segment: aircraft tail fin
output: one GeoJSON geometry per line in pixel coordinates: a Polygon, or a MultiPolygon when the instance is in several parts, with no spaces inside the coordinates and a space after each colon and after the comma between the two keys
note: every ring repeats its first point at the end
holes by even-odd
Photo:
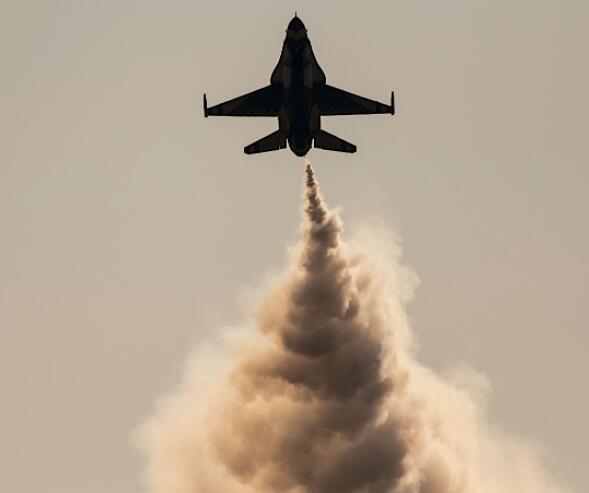
{"type": "Polygon", "coordinates": [[[243,148],[246,154],[251,154],[272,151],[282,149],[286,147],[286,136],[278,130],[274,132],[243,148]]]}
{"type": "Polygon", "coordinates": [[[350,153],[354,153],[357,149],[355,145],[341,139],[334,135],[322,130],[320,130],[314,137],[314,147],[327,150],[350,153]]]}

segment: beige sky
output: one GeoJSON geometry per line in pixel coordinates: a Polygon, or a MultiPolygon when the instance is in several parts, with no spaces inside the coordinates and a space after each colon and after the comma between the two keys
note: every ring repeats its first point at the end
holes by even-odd
{"type": "Polygon", "coordinates": [[[397,96],[398,116],[324,118],[323,128],[358,145],[358,154],[348,156],[317,151],[310,154],[329,205],[340,205],[347,228],[375,215],[403,237],[406,261],[416,269],[422,282],[409,313],[420,342],[420,360],[439,370],[463,360],[488,376],[494,390],[489,411],[495,423],[541,446],[551,469],[577,492],[589,490],[585,460],[589,426],[586,283],[589,277],[588,162],[589,69],[587,59],[589,7],[585,1],[377,2],[345,6],[338,2],[251,2],[55,1],[0,1],[0,341],[0,490],[18,493],[137,492],[140,463],[129,434],[163,391],[176,381],[193,341],[213,339],[220,327],[242,321],[239,299],[270,271],[284,265],[286,247],[296,236],[303,165],[288,151],[245,157],[242,147],[276,128],[273,119],[202,119],[201,98],[205,90],[211,104],[265,85],[279,53],[284,31],[295,9],[308,27],[315,53],[331,84],[385,101],[393,88],[397,96]]]}

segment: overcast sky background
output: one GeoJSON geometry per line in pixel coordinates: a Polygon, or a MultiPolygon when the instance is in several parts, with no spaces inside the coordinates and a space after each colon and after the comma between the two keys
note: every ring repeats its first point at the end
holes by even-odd
{"type": "Polygon", "coordinates": [[[359,146],[354,156],[312,150],[310,155],[329,205],[341,207],[346,228],[376,216],[403,239],[405,261],[414,267],[422,281],[409,313],[420,343],[420,359],[438,371],[463,361],[487,375],[494,389],[489,411],[494,422],[541,447],[550,469],[576,492],[589,491],[586,463],[589,433],[587,280],[589,276],[588,166],[589,4],[585,1],[429,1],[332,2],[60,1],[0,1],[0,490],[15,493],[139,493],[140,460],[129,434],[150,411],[154,400],[176,382],[193,342],[213,339],[220,328],[244,319],[238,298],[286,262],[286,246],[295,240],[298,226],[303,163],[288,151],[245,157],[242,147],[277,128],[274,119],[203,119],[201,97],[206,90],[211,105],[267,84],[279,54],[286,26],[296,9],[307,26],[316,55],[331,84],[386,102],[392,89],[396,90],[398,116],[324,118],[323,128],[359,146]]]}

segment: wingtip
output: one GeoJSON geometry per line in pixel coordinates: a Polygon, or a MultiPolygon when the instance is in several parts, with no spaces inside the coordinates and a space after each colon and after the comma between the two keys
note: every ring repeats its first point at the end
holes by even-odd
{"type": "Polygon", "coordinates": [[[203,105],[204,117],[207,118],[208,116],[208,109],[207,102],[206,93],[203,93],[203,105]]]}
{"type": "Polygon", "coordinates": [[[395,113],[395,106],[394,91],[391,91],[391,99],[390,103],[391,109],[391,115],[394,115],[395,113]]]}

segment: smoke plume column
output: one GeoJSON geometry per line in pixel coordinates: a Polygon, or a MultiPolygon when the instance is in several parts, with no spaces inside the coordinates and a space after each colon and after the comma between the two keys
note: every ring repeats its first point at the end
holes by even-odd
{"type": "Polygon", "coordinates": [[[337,215],[328,211],[319,192],[312,168],[308,164],[306,170],[305,217],[302,245],[293,271],[261,308],[258,325],[270,342],[244,357],[232,376],[232,394],[222,420],[214,435],[217,450],[220,458],[234,475],[269,492],[288,491],[292,488],[310,493],[381,492],[391,491],[403,475],[406,446],[399,430],[384,406],[393,391],[402,392],[403,379],[395,370],[393,349],[388,346],[380,316],[366,313],[352,267],[342,250],[340,240],[341,224],[337,215]]]}
{"type": "Polygon", "coordinates": [[[181,384],[159,404],[153,416],[141,429],[140,437],[149,459],[146,474],[149,493],[554,493],[563,491],[542,468],[535,452],[523,442],[496,431],[487,423],[484,410],[485,379],[462,366],[447,377],[439,376],[415,360],[405,309],[415,283],[409,271],[399,265],[400,249],[393,244],[392,255],[384,255],[379,243],[359,248],[341,240],[342,224],[337,213],[326,208],[310,163],[306,163],[302,236],[283,275],[261,293],[254,327],[228,340],[228,351],[215,352],[209,347],[195,351],[181,384]]]}

